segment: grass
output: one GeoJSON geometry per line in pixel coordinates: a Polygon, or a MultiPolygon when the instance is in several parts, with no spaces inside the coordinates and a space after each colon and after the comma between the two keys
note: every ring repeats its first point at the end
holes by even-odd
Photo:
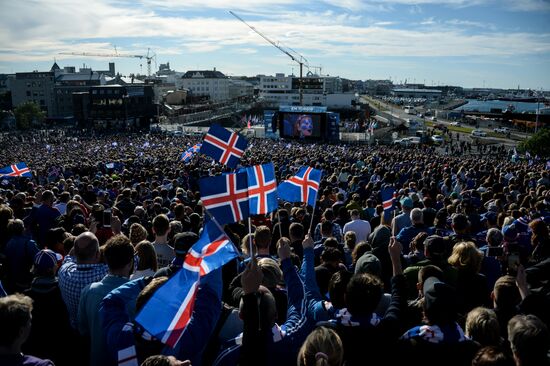
{"type": "MultiPolygon", "coordinates": [[[[465,133],[469,134],[475,128],[464,127],[448,125],[446,125],[449,131],[456,132],[465,133]]],[[[429,127],[433,127],[437,124],[436,123],[429,121],[425,121],[425,126],[429,127]]]]}

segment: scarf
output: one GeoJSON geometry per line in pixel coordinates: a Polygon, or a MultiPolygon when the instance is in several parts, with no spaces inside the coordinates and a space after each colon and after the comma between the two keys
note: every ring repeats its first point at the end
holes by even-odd
{"type": "Polygon", "coordinates": [[[153,340],[153,337],[147,332],[139,326],[129,322],[125,324],[120,335],[119,340],[119,349],[117,353],[118,366],[139,366],[136,349],[134,337],[134,333],[141,333],[142,338],[149,341],[153,340]]]}
{"type": "Polygon", "coordinates": [[[400,339],[410,339],[419,338],[431,343],[454,343],[466,341],[468,339],[461,328],[456,322],[454,325],[440,327],[436,325],[424,325],[415,327],[409,330],[404,334],[402,335],[400,339]]]}
{"type": "Polygon", "coordinates": [[[354,327],[361,326],[376,326],[380,323],[380,319],[377,314],[373,313],[370,317],[361,318],[355,317],[345,308],[338,311],[335,316],[335,319],[331,320],[330,319],[330,323],[335,324],[340,324],[344,326],[354,327]]]}

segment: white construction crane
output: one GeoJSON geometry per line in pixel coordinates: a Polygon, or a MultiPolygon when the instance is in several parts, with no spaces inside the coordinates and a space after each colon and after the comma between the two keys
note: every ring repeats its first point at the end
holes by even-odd
{"type": "Polygon", "coordinates": [[[155,59],[155,66],[156,64],[156,54],[148,48],[147,54],[145,55],[120,54],[115,49],[116,53],[112,54],[91,53],[89,52],[62,52],[58,54],[67,55],[79,56],[92,57],[107,57],[111,58],[114,57],[133,58],[146,59],[147,63],[147,75],[151,77],[151,61],[155,59]]]}
{"type": "Polygon", "coordinates": [[[239,16],[232,11],[229,11],[229,13],[242,22],[252,30],[272,45],[285,54],[298,64],[300,69],[299,88],[299,95],[300,105],[303,105],[303,88],[302,84],[303,72],[303,67],[305,66],[309,68],[309,65],[307,59],[293,50],[288,47],[295,55],[288,51],[277,43],[273,41],[244,20],[239,16]]]}

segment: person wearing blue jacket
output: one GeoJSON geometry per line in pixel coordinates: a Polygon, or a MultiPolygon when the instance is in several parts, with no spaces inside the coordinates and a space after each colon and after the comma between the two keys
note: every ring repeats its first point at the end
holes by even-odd
{"type": "MultiPolygon", "coordinates": [[[[284,324],[279,325],[275,323],[276,316],[275,301],[270,291],[260,285],[262,280],[262,271],[258,267],[254,257],[243,273],[242,280],[243,295],[240,308],[241,316],[244,322],[243,334],[227,344],[214,362],[214,366],[231,365],[238,364],[242,366],[253,365],[295,365],[299,348],[313,327],[314,323],[308,320],[307,313],[308,309],[305,285],[291,261],[290,241],[286,238],[281,238],[278,243],[279,247],[278,252],[288,293],[288,304],[287,319],[284,324]]],[[[312,247],[307,250],[312,252],[312,247]]]]}
{"type": "Polygon", "coordinates": [[[109,349],[110,364],[115,365],[124,363],[126,365],[140,365],[148,356],[160,354],[170,356],[174,356],[179,360],[190,360],[193,365],[200,365],[203,352],[220,316],[222,284],[221,269],[217,269],[201,278],[199,287],[191,319],[180,339],[174,348],[164,345],[154,338],[130,317],[126,309],[128,303],[136,302],[136,315],[140,311],[148,300],[153,296],[155,291],[167,281],[166,277],[155,278],[147,277],[131,281],[110,292],[103,300],[99,310],[101,315],[104,335],[109,349]]]}

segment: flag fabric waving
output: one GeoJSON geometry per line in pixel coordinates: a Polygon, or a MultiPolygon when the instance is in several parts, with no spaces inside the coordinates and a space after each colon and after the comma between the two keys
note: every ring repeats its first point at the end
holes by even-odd
{"type": "Polygon", "coordinates": [[[259,215],[269,213],[276,210],[277,206],[277,185],[273,163],[267,163],[269,164],[257,165],[246,168],[248,181],[248,186],[249,208],[250,215],[259,215]]]}
{"type": "Polygon", "coordinates": [[[381,196],[383,205],[384,213],[384,219],[387,224],[389,222],[391,213],[394,211],[395,207],[396,192],[394,188],[392,187],[385,187],[381,192],[381,196]]]}
{"type": "Polygon", "coordinates": [[[278,188],[278,197],[289,202],[305,202],[311,206],[315,206],[316,194],[319,188],[320,180],[321,182],[322,171],[309,167],[301,167],[296,175],[281,183],[278,188]]]}
{"type": "Polygon", "coordinates": [[[200,238],[190,249],[185,259],[183,268],[156,291],[137,316],[135,320],[154,337],[173,348],[177,344],[191,319],[201,277],[218,268],[238,256],[238,253],[226,235],[211,221],[207,221],[200,238]]]}
{"type": "Polygon", "coordinates": [[[238,163],[242,157],[247,146],[247,140],[243,137],[235,132],[232,132],[214,123],[210,128],[207,134],[205,135],[200,152],[209,156],[215,160],[233,169],[238,163]]]}
{"type": "Polygon", "coordinates": [[[198,143],[189,148],[182,153],[179,160],[185,163],[189,162],[195,153],[199,152],[201,148],[202,144],[200,143],[198,143]]]}
{"type": "Polygon", "coordinates": [[[220,225],[237,222],[247,218],[249,215],[249,210],[247,173],[230,173],[224,175],[199,179],[199,185],[201,198],[204,208],[208,210],[216,219],[220,225]]]}
{"type": "Polygon", "coordinates": [[[0,177],[32,177],[30,170],[24,162],[18,162],[20,163],[13,164],[0,169],[0,177]]]}

